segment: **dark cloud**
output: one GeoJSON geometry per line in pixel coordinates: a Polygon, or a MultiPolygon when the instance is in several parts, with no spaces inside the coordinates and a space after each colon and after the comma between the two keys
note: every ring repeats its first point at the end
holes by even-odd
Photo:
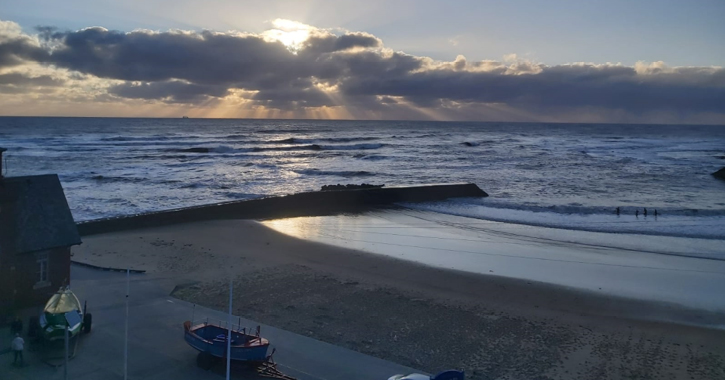
{"type": "Polygon", "coordinates": [[[35,93],[51,93],[56,91],[57,87],[62,86],[65,82],[64,80],[45,75],[37,76],[31,76],[24,73],[13,72],[0,75],[0,94],[23,94],[32,92],[35,93]]]}
{"type": "Polygon", "coordinates": [[[541,67],[541,72],[534,74],[503,74],[487,72],[444,70],[431,70],[405,74],[394,77],[376,77],[351,78],[343,82],[342,89],[346,94],[400,96],[413,100],[417,105],[429,106],[442,99],[466,102],[493,103],[504,103],[511,106],[528,107],[563,107],[592,106],[633,111],[647,111],[657,109],[720,112],[725,111],[725,87],[717,82],[725,71],[720,69],[697,73],[689,78],[683,78],[683,73],[670,73],[638,75],[634,68],[618,66],[576,65],[541,67]]]}
{"type": "Polygon", "coordinates": [[[256,104],[271,108],[284,109],[305,108],[325,106],[330,105],[330,99],[321,91],[314,88],[306,88],[304,89],[265,90],[263,90],[251,96],[256,104]]]}
{"type": "Polygon", "coordinates": [[[330,104],[331,100],[325,93],[314,85],[310,79],[300,79],[290,82],[288,86],[281,88],[271,88],[261,89],[251,97],[256,104],[268,107],[281,109],[304,108],[325,106],[330,104]]]}
{"type": "Polygon", "coordinates": [[[201,85],[176,81],[164,81],[162,82],[156,82],[136,84],[132,83],[127,83],[111,86],[107,92],[120,97],[151,100],[161,100],[176,103],[199,103],[211,97],[222,97],[227,95],[229,90],[222,86],[201,85]]]}
{"type": "Polygon", "coordinates": [[[0,68],[10,67],[19,65],[27,61],[44,61],[48,55],[48,51],[37,45],[33,39],[27,36],[22,35],[10,36],[4,36],[0,33],[0,68]]]}
{"type": "Polygon", "coordinates": [[[374,48],[382,46],[382,41],[370,34],[357,32],[359,33],[348,33],[341,36],[337,36],[329,34],[321,35],[314,35],[304,42],[302,51],[309,55],[314,54],[328,53],[333,52],[347,50],[355,48],[374,48]]]}
{"type": "Polygon", "coordinates": [[[193,33],[171,32],[163,33],[137,32],[125,33],[97,28],[89,28],[80,31],[52,34],[50,42],[61,43],[49,58],[48,63],[104,78],[150,82],[180,79],[199,84],[214,85],[250,85],[275,73],[285,77],[294,64],[294,56],[281,44],[267,42],[259,36],[241,36],[208,32],[193,33]]]}
{"type": "Polygon", "coordinates": [[[65,81],[45,75],[37,76],[29,76],[23,73],[9,73],[5,74],[0,74],[0,85],[27,86],[40,86],[51,87],[64,85],[65,81]]]}
{"type": "Polygon", "coordinates": [[[75,31],[59,31],[53,28],[38,28],[39,40],[23,34],[0,36],[0,68],[34,62],[70,70],[82,75],[125,81],[108,89],[108,93],[120,97],[188,103],[201,103],[210,98],[227,96],[232,89],[243,89],[256,104],[287,110],[344,104],[379,112],[409,105],[441,110],[474,109],[473,105],[495,104],[526,113],[562,108],[602,109],[636,114],[661,110],[669,112],[725,114],[725,69],[704,67],[672,68],[660,63],[634,66],[583,64],[549,66],[522,61],[505,63],[494,61],[469,62],[461,55],[451,62],[435,62],[430,59],[384,49],[380,39],[365,33],[349,33],[338,35],[315,29],[309,39],[295,49],[289,49],[279,42],[271,41],[260,35],[209,32],[156,32],[136,31],[127,33],[96,27],[75,31]],[[329,96],[322,88],[334,89],[334,96],[329,96]]]}
{"type": "Polygon", "coordinates": [[[335,54],[324,57],[320,61],[324,66],[320,68],[321,71],[328,70],[334,67],[338,72],[339,77],[336,79],[343,80],[351,79],[364,81],[368,79],[375,79],[381,81],[394,80],[409,75],[413,72],[422,68],[424,63],[422,59],[417,57],[397,52],[388,54],[384,54],[377,51],[362,51],[360,52],[335,54]]]}
{"type": "Polygon", "coordinates": [[[389,75],[401,74],[421,66],[416,58],[399,53],[385,57],[373,52],[347,52],[354,48],[373,48],[381,46],[381,40],[364,33],[350,33],[339,36],[330,34],[313,35],[296,55],[279,42],[270,42],[259,36],[224,34],[205,31],[197,33],[174,32],[158,33],[139,31],[126,33],[95,27],[77,31],[60,33],[52,28],[39,29],[45,42],[57,45],[45,62],[61,67],[103,78],[143,82],[143,85],[125,84],[111,87],[110,92],[118,96],[148,99],[165,99],[177,102],[200,100],[205,96],[222,96],[227,94],[221,88],[237,88],[259,92],[252,98],[268,106],[285,107],[333,105],[328,97],[313,85],[312,78],[334,85],[345,75],[368,76],[383,72],[389,75]],[[180,91],[176,97],[168,91],[180,91]]]}

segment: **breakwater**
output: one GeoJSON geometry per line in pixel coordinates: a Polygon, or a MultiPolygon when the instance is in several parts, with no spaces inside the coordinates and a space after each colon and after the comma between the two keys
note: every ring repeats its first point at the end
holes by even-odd
{"type": "Polygon", "coordinates": [[[473,183],[444,184],[347,190],[306,192],[283,196],[275,196],[256,199],[213,204],[156,212],[86,221],[78,223],[79,233],[83,236],[116,231],[209,220],[228,219],[271,219],[288,217],[332,215],[342,213],[361,212],[374,208],[401,202],[428,202],[461,197],[485,197],[489,195],[473,183]]]}

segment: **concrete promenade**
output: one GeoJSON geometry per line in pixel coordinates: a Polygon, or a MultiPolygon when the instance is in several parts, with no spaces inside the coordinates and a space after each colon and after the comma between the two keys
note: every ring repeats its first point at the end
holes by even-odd
{"type": "MultiPolygon", "coordinates": [[[[175,284],[170,280],[143,274],[131,274],[131,286],[129,332],[129,379],[141,380],[162,379],[195,380],[224,378],[224,364],[220,365],[210,371],[204,371],[196,366],[196,352],[183,341],[183,322],[192,318],[192,305],[169,296],[175,284]]],[[[72,265],[72,288],[82,302],[88,300],[88,311],[93,314],[93,332],[80,338],[76,357],[69,362],[69,379],[78,380],[105,379],[123,379],[123,356],[126,274],[101,271],[72,265]]],[[[384,380],[394,374],[415,371],[410,368],[269,326],[261,325],[262,333],[277,349],[275,359],[284,373],[302,380],[384,380]]],[[[0,355],[0,378],[4,380],[37,379],[63,379],[65,370],[62,366],[55,368],[43,363],[26,345],[26,367],[20,368],[12,366],[12,353],[0,355]]],[[[196,306],[194,319],[227,320],[225,313],[196,306]]],[[[253,379],[258,377],[249,371],[235,370],[232,377],[238,379],[253,379]]],[[[242,326],[257,327],[257,322],[241,319],[242,326]]]]}

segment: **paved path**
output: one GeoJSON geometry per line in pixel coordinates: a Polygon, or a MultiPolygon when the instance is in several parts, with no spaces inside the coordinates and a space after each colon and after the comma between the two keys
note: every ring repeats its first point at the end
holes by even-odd
{"type": "MultiPolygon", "coordinates": [[[[173,281],[144,274],[132,274],[129,327],[129,379],[137,380],[176,379],[181,380],[224,379],[224,365],[207,372],[196,367],[196,352],[183,341],[183,322],[192,318],[192,304],[169,297],[173,285],[173,281]]],[[[123,354],[126,274],[99,271],[74,265],[72,269],[72,287],[82,302],[87,300],[89,312],[93,314],[93,333],[81,338],[77,355],[69,364],[69,378],[75,380],[108,379],[123,379],[123,354]]],[[[277,351],[275,358],[282,371],[301,380],[384,380],[394,374],[415,371],[403,366],[262,324],[262,335],[270,340],[277,351]]],[[[0,355],[2,379],[63,379],[63,367],[53,368],[42,363],[30,353],[28,366],[21,368],[11,367],[12,355],[0,355]]],[[[194,319],[207,318],[226,321],[227,314],[196,306],[194,319]]],[[[233,378],[257,378],[245,371],[236,371],[233,378]]],[[[241,319],[243,326],[258,326],[254,321],[241,319]]]]}

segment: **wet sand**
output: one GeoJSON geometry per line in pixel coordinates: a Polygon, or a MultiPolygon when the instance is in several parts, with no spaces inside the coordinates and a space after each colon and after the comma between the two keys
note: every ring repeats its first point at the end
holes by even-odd
{"type": "MultiPolygon", "coordinates": [[[[404,208],[396,210],[378,210],[356,215],[318,216],[270,220],[262,223],[280,232],[307,240],[370,252],[438,267],[474,273],[537,281],[609,295],[678,304],[690,308],[725,312],[725,292],[721,291],[725,276],[725,240],[578,231],[496,222],[404,208]]],[[[722,320],[695,321],[724,327],[722,320]]],[[[634,317],[643,318],[640,311],[634,317]]],[[[693,321],[685,319],[679,321],[688,323],[693,321]]],[[[658,315],[648,315],[650,320],[658,315]]]]}
{"type": "Polygon", "coordinates": [[[472,379],[508,378],[513,379],[725,379],[725,331],[646,320],[651,316],[690,322],[723,320],[719,312],[685,308],[674,304],[630,299],[527,280],[437,268],[405,260],[298,239],[275,231],[255,221],[221,220],[117,232],[85,237],[83,246],[73,248],[74,260],[105,266],[148,270],[147,276],[171,278],[179,285],[174,296],[218,309],[226,308],[228,276],[235,277],[235,314],[431,372],[447,368],[464,368],[472,379]]]}

